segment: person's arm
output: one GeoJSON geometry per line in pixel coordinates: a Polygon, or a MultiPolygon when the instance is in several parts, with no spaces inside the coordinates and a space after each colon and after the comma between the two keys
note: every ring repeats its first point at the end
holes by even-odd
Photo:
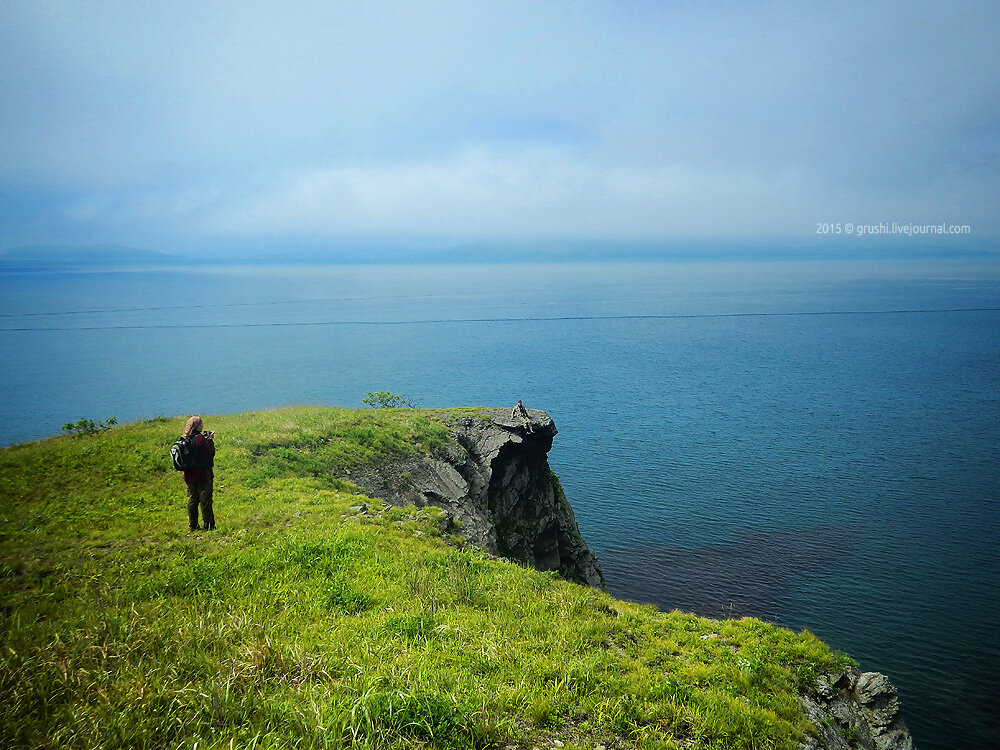
{"type": "Polygon", "coordinates": [[[196,438],[195,448],[203,452],[205,456],[210,458],[214,457],[216,450],[213,439],[205,437],[203,433],[199,433],[196,438]]]}

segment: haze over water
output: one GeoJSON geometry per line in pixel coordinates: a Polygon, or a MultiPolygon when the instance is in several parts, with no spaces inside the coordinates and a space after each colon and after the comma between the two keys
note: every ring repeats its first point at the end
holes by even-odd
{"type": "MultiPolygon", "coordinates": [[[[243,266],[8,269],[0,273],[0,442],[6,444],[49,436],[77,417],[130,421],[161,415],[226,413],[303,403],[356,407],[367,390],[407,393],[424,406],[507,405],[517,401],[550,412],[560,430],[550,457],[615,596],[715,617],[753,615],[796,629],[806,628],[861,661],[862,669],[885,671],[900,689],[907,721],[920,748],[996,747],[1000,664],[998,510],[1000,498],[1000,262],[942,261],[555,264],[440,266],[243,266]]],[[[223,472],[225,435],[218,435],[223,472]]]]}

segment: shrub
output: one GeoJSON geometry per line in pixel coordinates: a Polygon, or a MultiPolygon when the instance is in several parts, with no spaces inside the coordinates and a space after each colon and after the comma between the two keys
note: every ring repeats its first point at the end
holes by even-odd
{"type": "Polygon", "coordinates": [[[64,431],[78,437],[86,435],[94,435],[107,430],[118,423],[116,417],[111,417],[105,421],[100,421],[96,422],[87,418],[81,417],[77,422],[64,424],[62,428],[64,431]]]}
{"type": "Polygon", "coordinates": [[[395,394],[388,391],[370,392],[370,390],[362,400],[362,403],[373,408],[397,408],[402,407],[415,408],[415,404],[412,399],[402,394],[395,394]]]}

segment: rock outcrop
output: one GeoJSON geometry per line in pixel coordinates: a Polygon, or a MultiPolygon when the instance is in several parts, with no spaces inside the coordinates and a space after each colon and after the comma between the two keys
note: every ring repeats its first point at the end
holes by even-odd
{"type": "Polygon", "coordinates": [[[914,750],[913,741],[902,719],[897,691],[885,675],[873,672],[860,673],[857,669],[850,668],[840,673],[821,677],[811,693],[800,697],[806,715],[817,728],[817,736],[809,736],[800,746],[800,750],[914,750]]]}
{"type": "Polygon", "coordinates": [[[489,552],[544,571],[558,571],[565,579],[604,589],[603,575],[596,557],[581,537],[574,513],[546,459],[557,431],[553,421],[544,411],[529,410],[530,424],[511,418],[509,409],[477,409],[472,416],[452,417],[449,426],[454,442],[436,455],[409,459],[361,477],[354,476],[350,479],[371,495],[397,505],[437,506],[446,512],[458,534],[489,552]]]}

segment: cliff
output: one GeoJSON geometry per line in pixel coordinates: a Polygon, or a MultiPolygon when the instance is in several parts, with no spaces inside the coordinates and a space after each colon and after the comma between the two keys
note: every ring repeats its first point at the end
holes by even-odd
{"type": "Polygon", "coordinates": [[[343,410],[310,407],[204,417],[218,439],[215,509],[218,531],[188,533],[183,484],[167,453],[185,420],[157,419],[79,438],[61,437],[0,450],[0,748],[227,747],[504,748],[773,748],[783,750],[909,750],[894,691],[883,676],[860,673],[809,632],[795,633],[752,618],[718,621],[618,600],[599,588],[600,568],[579,537],[571,511],[549,469],[547,455],[557,430],[545,414],[532,411],[532,430],[508,420],[506,410],[343,410]],[[592,584],[573,585],[555,572],[592,584]]]}
{"type": "Polygon", "coordinates": [[[453,530],[481,549],[542,571],[557,571],[568,580],[603,589],[603,575],[596,557],[582,538],[572,508],[548,464],[547,455],[558,431],[551,417],[543,411],[529,410],[530,426],[511,418],[510,410],[481,408],[474,415],[447,419],[451,442],[431,455],[411,456],[347,476],[371,495],[397,505],[436,506],[445,511],[453,530]]]}
{"type": "Polygon", "coordinates": [[[913,741],[901,715],[901,708],[896,689],[885,675],[872,672],[861,673],[856,668],[849,668],[821,677],[810,690],[806,691],[800,698],[805,713],[816,728],[817,735],[806,737],[799,750],[914,750],[913,741]]]}
{"type": "MultiPolygon", "coordinates": [[[[504,408],[478,408],[473,416],[453,416],[446,420],[451,441],[435,453],[412,456],[348,476],[370,494],[398,506],[436,506],[446,512],[445,530],[454,531],[476,547],[542,571],[555,570],[568,580],[603,589],[606,585],[597,558],[582,538],[571,507],[548,464],[547,455],[559,430],[545,411],[529,410],[530,428],[504,408]]],[[[913,750],[913,741],[903,721],[896,689],[884,674],[860,671],[850,665],[803,688],[798,700],[815,729],[798,745],[799,750],[913,750]]]]}

